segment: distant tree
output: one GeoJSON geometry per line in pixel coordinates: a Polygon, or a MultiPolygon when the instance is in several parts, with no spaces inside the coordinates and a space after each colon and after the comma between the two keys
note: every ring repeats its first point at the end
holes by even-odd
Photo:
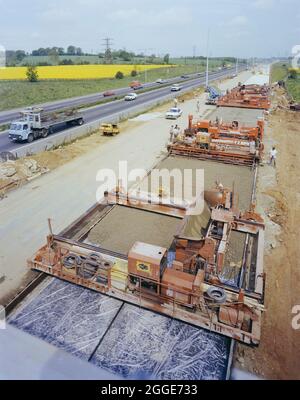
{"type": "Polygon", "coordinates": [[[48,54],[52,63],[53,64],[57,65],[59,62],[59,56],[58,49],[56,48],[54,48],[50,50],[49,54],[48,54]]]}
{"type": "Polygon", "coordinates": [[[21,50],[17,50],[15,53],[16,60],[19,62],[21,62],[26,56],[26,55],[25,51],[21,50]]]}
{"type": "Polygon", "coordinates": [[[29,82],[37,82],[38,80],[38,72],[36,66],[31,65],[27,67],[26,75],[29,82]]]}
{"type": "Polygon", "coordinates": [[[83,55],[83,52],[81,48],[79,47],[77,48],[76,49],[76,55],[81,56],[83,55]]]}
{"type": "Polygon", "coordinates": [[[36,50],[33,50],[32,52],[32,56],[47,56],[49,51],[50,51],[50,49],[40,48],[36,50]]]}
{"type": "Polygon", "coordinates": [[[137,76],[137,72],[135,69],[131,71],[131,75],[132,77],[136,77],[137,76]]]}
{"type": "Polygon", "coordinates": [[[118,50],[120,51],[113,52],[113,56],[121,59],[127,62],[131,61],[134,57],[134,53],[126,51],[125,49],[121,49],[123,50],[118,50]]]}
{"type": "Polygon", "coordinates": [[[69,46],[68,46],[67,50],[67,54],[70,55],[76,55],[76,47],[71,45],[69,46]]]}
{"type": "Polygon", "coordinates": [[[169,54],[166,54],[163,59],[163,60],[165,64],[169,64],[170,58],[169,54]]]}
{"type": "Polygon", "coordinates": [[[156,58],[155,54],[153,54],[149,56],[147,60],[147,63],[151,63],[150,64],[154,63],[155,58],[156,58]]]}
{"type": "Polygon", "coordinates": [[[120,71],[118,71],[115,76],[116,79],[123,79],[124,78],[124,74],[120,71]]]}
{"type": "Polygon", "coordinates": [[[70,59],[64,59],[60,61],[59,60],[59,65],[72,65],[75,63],[70,59]]]}

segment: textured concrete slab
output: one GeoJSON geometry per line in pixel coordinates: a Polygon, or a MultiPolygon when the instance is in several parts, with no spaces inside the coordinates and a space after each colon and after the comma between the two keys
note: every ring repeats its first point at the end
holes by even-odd
{"type": "MultiPolygon", "coordinates": [[[[10,324],[24,331],[84,360],[89,360],[95,365],[111,373],[119,375],[125,378],[134,378],[138,379],[154,377],[160,379],[224,379],[226,375],[230,343],[229,339],[188,325],[134,306],[126,304],[95,292],[50,277],[41,287],[25,299],[21,306],[15,310],[9,319],[10,324]]],[[[69,369],[68,364],[62,361],[62,365],[69,369]]]]}
{"type": "Polygon", "coordinates": [[[183,323],[150,312],[136,307],[125,305],[112,325],[91,361],[101,367],[130,379],[137,376],[145,378],[186,380],[210,380],[225,379],[227,362],[228,362],[230,340],[212,333],[192,327],[183,323]]]}
{"type": "Polygon", "coordinates": [[[15,314],[10,317],[9,322],[16,327],[60,348],[83,359],[88,360],[98,343],[121,306],[122,302],[78,286],[74,285],[52,278],[43,290],[34,298],[25,300],[24,305],[15,314]]]}

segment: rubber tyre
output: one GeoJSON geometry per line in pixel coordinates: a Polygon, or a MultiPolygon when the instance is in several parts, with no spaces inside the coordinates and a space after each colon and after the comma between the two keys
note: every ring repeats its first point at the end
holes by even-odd
{"type": "Polygon", "coordinates": [[[62,264],[63,264],[65,268],[70,269],[71,269],[75,268],[75,264],[76,265],[80,266],[82,263],[82,261],[80,257],[76,255],[71,253],[63,258],[62,264]]]}
{"type": "Polygon", "coordinates": [[[44,128],[42,131],[41,136],[42,138],[46,138],[48,135],[48,129],[44,128]]]}
{"type": "Polygon", "coordinates": [[[207,291],[206,294],[211,301],[213,301],[218,304],[223,304],[226,302],[227,298],[226,292],[221,288],[214,287],[210,287],[207,291]]]}
{"type": "Polygon", "coordinates": [[[84,122],[83,119],[79,119],[77,123],[79,126],[83,125],[84,122]]]}
{"type": "Polygon", "coordinates": [[[32,143],[34,139],[34,138],[33,134],[29,134],[27,140],[28,143],[32,143]]]}

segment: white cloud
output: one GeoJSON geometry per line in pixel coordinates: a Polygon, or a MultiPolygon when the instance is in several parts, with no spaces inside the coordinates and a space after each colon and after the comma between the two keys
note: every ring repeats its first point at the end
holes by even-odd
{"type": "Polygon", "coordinates": [[[40,16],[44,21],[56,23],[57,22],[67,22],[72,21],[74,17],[71,9],[64,8],[60,7],[51,7],[41,12],[40,16]]]}
{"type": "Polygon", "coordinates": [[[175,7],[171,8],[165,9],[155,12],[155,11],[146,12],[135,8],[129,9],[120,9],[107,15],[108,19],[113,21],[132,22],[136,25],[143,26],[173,26],[184,25],[192,21],[192,14],[189,9],[182,7],[175,7]]]}
{"type": "Polygon", "coordinates": [[[254,7],[260,9],[266,9],[271,8],[274,4],[274,0],[255,0],[253,3],[254,7]]]}
{"type": "Polygon", "coordinates": [[[140,16],[140,12],[135,8],[131,8],[133,9],[121,9],[117,10],[114,12],[109,14],[108,17],[110,20],[115,21],[122,21],[131,20],[134,18],[139,18],[140,16]]]}
{"type": "Polygon", "coordinates": [[[237,26],[239,26],[246,25],[248,21],[247,17],[239,15],[239,16],[234,17],[231,21],[229,21],[228,25],[237,26]]]}

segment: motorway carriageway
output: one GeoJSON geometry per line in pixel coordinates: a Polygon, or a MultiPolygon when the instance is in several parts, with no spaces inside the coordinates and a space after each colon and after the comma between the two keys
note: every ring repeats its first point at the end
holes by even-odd
{"type": "MultiPolygon", "coordinates": [[[[117,113],[125,112],[138,105],[153,101],[162,99],[166,96],[170,94],[170,86],[165,87],[159,87],[155,90],[139,94],[137,90],[138,96],[136,100],[132,101],[117,100],[96,106],[91,107],[81,111],[84,117],[85,123],[93,122],[100,118],[109,117],[117,113]]],[[[35,143],[35,141],[29,145],[28,143],[15,143],[10,141],[8,137],[8,131],[0,132],[0,153],[6,151],[16,151],[25,146],[29,147],[35,143]]],[[[204,74],[201,75],[194,79],[182,79],[181,85],[183,89],[193,89],[206,83],[204,74]]],[[[210,81],[212,81],[231,76],[235,70],[231,69],[215,72],[210,75],[210,81]]],[[[66,131],[71,128],[66,129],[65,123],[56,127],[55,131],[51,135],[51,138],[63,130],[66,131]]],[[[98,94],[93,97],[89,96],[88,104],[90,104],[94,101],[98,101],[104,96],[98,94]]],[[[83,99],[79,98],[77,99],[68,99],[68,106],[75,105],[74,101],[78,101],[78,105],[82,105],[83,99]]],[[[129,88],[121,89],[115,94],[125,94],[133,90],[129,88]]],[[[57,103],[43,108],[47,111],[57,109],[57,103]]],[[[174,92],[174,97],[179,96],[181,92],[174,92]]],[[[156,86],[159,84],[152,83],[146,87],[156,86]]],[[[13,117],[18,117],[19,113],[14,111],[15,115],[13,117]]],[[[37,139],[40,141],[48,139],[44,139],[37,139]]]]}

